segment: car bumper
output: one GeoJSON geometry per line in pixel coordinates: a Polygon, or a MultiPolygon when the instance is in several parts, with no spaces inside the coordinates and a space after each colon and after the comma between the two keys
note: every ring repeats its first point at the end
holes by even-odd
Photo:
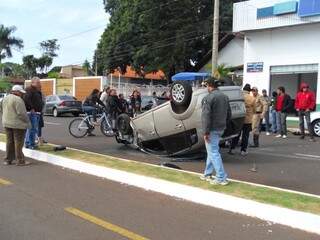
{"type": "Polygon", "coordinates": [[[59,113],[80,113],[82,112],[82,108],[72,107],[58,107],[57,109],[59,113]]]}

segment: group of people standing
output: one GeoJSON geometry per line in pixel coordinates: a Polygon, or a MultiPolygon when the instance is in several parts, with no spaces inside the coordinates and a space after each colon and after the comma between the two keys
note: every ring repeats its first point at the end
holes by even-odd
{"type": "MultiPolygon", "coordinates": [[[[97,118],[97,114],[101,107],[107,113],[109,118],[114,122],[119,114],[125,113],[134,115],[141,112],[141,105],[142,101],[140,92],[135,89],[130,97],[130,103],[125,98],[123,93],[118,95],[116,90],[109,87],[105,87],[101,93],[98,89],[94,89],[89,96],[87,96],[83,103],[83,111],[93,117],[93,124],[98,125],[97,118]]],[[[95,136],[91,131],[87,136],[95,136]]]]}
{"type": "MultiPolygon", "coordinates": [[[[229,154],[233,155],[235,149],[238,144],[241,136],[241,149],[240,154],[244,156],[248,154],[247,147],[248,149],[250,132],[252,132],[253,140],[251,147],[259,147],[259,138],[261,130],[261,124],[264,118],[266,129],[266,135],[270,136],[272,132],[278,138],[287,139],[287,117],[293,107],[291,98],[286,92],[284,87],[278,87],[277,91],[272,93],[272,97],[270,99],[266,90],[262,90],[262,95],[260,95],[257,87],[252,87],[247,83],[243,88],[243,92],[246,111],[246,114],[242,130],[238,136],[232,140],[230,145],[229,154]]],[[[222,135],[230,118],[230,109],[228,99],[219,89],[218,81],[213,78],[211,78],[206,82],[209,94],[202,100],[202,123],[205,143],[207,151],[207,156],[206,165],[204,173],[200,178],[205,181],[209,181],[212,185],[228,185],[227,172],[224,169],[219,149],[219,143],[222,135]],[[215,170],[216,177],[212,177],[215,170]]],[[[309,88],[308,84],[302,83],[299,91],[296,96],[294,107],[299,116],[299,123],[301,135],[300,140],[305,138],[305,117],[310,135],[310,141],[315,141],[313,136],[311,127],[310,114],[314,109],[316,104],[315,95],[309,88]]]]}
{"type": "Polygon", "coordinates": [[[29,164],[29,162],[25,161],[23,152],[22,151],[23,146],[30,149],[34,149],[37,148],[36,139],[38,137],[40,143],[42,140],[42,136],[43,118],[42,113],[45,102],[41,90],[40,78],[34,77],[31,81],[31,85],[25,91],[21,85],[16,85],[12,87],[10,94],[3,99],[0,105],[0,111],[2,114],[2,122],[6,135],[6,155],[4,161],[4,165],[11,165],[15,161],[17,166],[24,166],[29,164]]]}
{"type": "Polygon", "coordinates": [[[296,95],[294,106],[292,99],[286,92],[284,87],[279,87],[276,92],[273,92],[271,99],[267,94],[264,89],[263,96],[266,101],[267,101],[269,110],[266,114],[265,117],[266,135],[276,134],[276,138],[287,138],[287,117],[290,112],[292,112],[293,106],[299,117],[300,139],[305,139],[305,123],[307,125],[310,137],[310,141],[315,141],[312,133],[312,129],[310,117],[311,112],[314,111],[316,104],[315,93],[311,91],[309,85],[305,83],[302,83],[298,92],[296,95]]]}
{"type": "Polygon", "coordinates": [[[316,104],[315,95],[309,88],[308,84],[302,82],[299,92],[297,93],[294,106],[290,96],[286,93],[286,89],[282,86],[278,87],[278,89],[272,93],[272,97],[269,97],[266,90],[262,90],[262,95],[259,94],[257,87],[253,87],[249,84],[246,84],[243,89],[246,112],[245,122],[241,132],[238,137],[233,139],[230,147],[229,154],[233,155],[235,147],[237,146],[241,135],[241,149],[240,154],[244,156],[248,154],[249,138],[251,130],[252,132],[252,143],[249,147],[259,147],[259,138],[263,121],[263,119],[267,137],[274,133],[276,138],[287,139],[287,117],[294,107],[299,116],[299,124],[301,136],[301,140],[305,138],[305,124],[304,117],[306,121],[310,135],[310,141],[315,141],[312,132],[312,128],[310,118],[310,114],[314,109],[316,104]]]}

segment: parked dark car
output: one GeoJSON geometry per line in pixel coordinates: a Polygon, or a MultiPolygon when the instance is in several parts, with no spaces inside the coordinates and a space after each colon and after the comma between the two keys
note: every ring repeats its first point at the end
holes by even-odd
{"type": "Polygon", "coordinates": [[[71,113],[75,116],[79,116],[80,113],[82,113],[82,103],[81,101],[77,101],[77,99],[72,96],[66,95],[52,95],[46,97],[45,112],[43,112],[47,115],[52,115],[55,117],[57,117],[63,114],[71,113]]]}

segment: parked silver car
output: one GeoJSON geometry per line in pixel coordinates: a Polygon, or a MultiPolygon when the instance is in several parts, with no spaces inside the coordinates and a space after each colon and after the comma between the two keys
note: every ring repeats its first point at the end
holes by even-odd
{"type": "MultiPolygon", "coordinates": [[[[201,124],[202,99],[208,94],[207,89],[204,88],[193,91],[191,87],[188,83],[181,81],[173,82],[171,89],[171,101],[167,102],[148,111],[134,118],[131,118],[123,113],[117,120],[118,132],[115,139],[120,143],[129,144],[133,144],[144,151],[158,155],[173,156],[196,152],[203,150],[205,146],[201,124]]],[[[225,131],[223,137],[223,141],[233,138],[239,134],[243,125],[246,111],[242,92],[239,86],[224,86],[219,88],[229,97],[232,114],[232,118],[225,131]]]]}
{"type": "Polygon", "coordinates": [[[70,113],[77,117],[81,112],[82,114],[82,103],[81,101],[77,101],[73,96],[65,95],[52,95],[46,97],[46,100],[44,112],[47,115],[52,115],[55,117],[57,117],[63,114],[70,113]]]}

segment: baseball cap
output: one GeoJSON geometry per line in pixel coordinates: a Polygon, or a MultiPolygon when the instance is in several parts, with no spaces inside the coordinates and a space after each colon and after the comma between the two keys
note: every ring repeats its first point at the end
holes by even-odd
{"type": "Polygon", "coordinates": [[[24,93],[26,93],[26,92],[21,85],[15,85],[12,87],[12,91],[24,93]]]}

